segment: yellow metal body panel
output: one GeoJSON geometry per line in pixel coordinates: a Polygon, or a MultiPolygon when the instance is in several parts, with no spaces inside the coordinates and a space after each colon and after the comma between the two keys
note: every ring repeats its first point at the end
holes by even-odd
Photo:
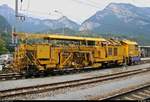
{"type": "Polygon", "coordinates": [[[121,41],[129,45],[138,45],[137,42],[128,40],[125,40],[121,41]]]}
{"type": "Polygon", "coordinates": [[[122,60],[123,62],[123,47],[121,46],[106,46],[101,49],[101,50],[103,53],[99,56],[100,57],[96,59],[96,62],[104,62],[102,61],[106,62],[113,61],[122,60]],[[114,53],[114,48],[118,49],[117,50],[117,54],[114,53]],[[109,50],[107,49],[111,49],[111,54],[109,54],[109,50]]]}
{"type": "Polygon", "coordinates": [[[37,45],[37,58],[40,59],[50,59],[50,46],[46,44],[47,45],[41,44],[43,45],[37,45]]]}

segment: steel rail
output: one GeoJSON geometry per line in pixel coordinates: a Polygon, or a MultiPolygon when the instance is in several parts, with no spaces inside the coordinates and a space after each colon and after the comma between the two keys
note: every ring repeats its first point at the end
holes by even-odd
{"type": "Polygon", "coordinates": [[[23,74],[17,73],[8,73],[6,74],[0,74],[0,81],[8,80],[12,80],[21,79],[23,76],[23,74]]]}
{"type": "Polygon", "coordinates": [[[145,69],[140,69],[132,70],[128,71],[120,72],[115,73],[106,75],[93,77],[89,78],[80,79],[76,80],[67,81],[55,83],[45,84],[32,86],[24,87],[17,88],[13,89],[1,90],[0,93],[1,93],[0,95],[1,99],[6,98],[13,97],[21,95],[31,94],[40,93],[44,92],[57,90],[60,89],[64,89],[69,87],[72,88],[70,87],[75,87],[87,84],[92,84],[94,83],[106,81],[119,78],[123,78],[129,76],[150,71],[150,68],[143,68],[145,69]]]}
{"type": "Polygon", "coordinates": [[[101,100],[146,100],[150,99],[150,83],[147,84],[138,86],[139,87],[136,87],[126,90],[123,91],[109,96],[98,99],[101,100]],[[141,94],[138,94],[139,93],[141,94]]]}

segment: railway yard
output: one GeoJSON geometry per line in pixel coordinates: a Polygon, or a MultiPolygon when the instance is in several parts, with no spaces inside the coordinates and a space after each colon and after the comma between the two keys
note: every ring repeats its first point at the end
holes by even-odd
{"type": "Polygon", "coordinates": [[[74,73],[75,74],[58,75],[41,78],[32,78],[26,79],[22,77],[23,76],[16,73],[10,73],[8,76],[10,77],[5,79],[6,74],[1,75],[1,79],[0,84],[0,93],[1,100],[63,100],[96,100],[145,100],[149,99],[150,95],[150,86],[149,88],[150,82],[149,78],[150,73],[150,69],[149,58],[142,58],[142,62],[140,64],[131,66],[123,66],[112,68],[105,68],[96,70],[74,73]],[[12,77],[14,78],[9,78],[12,77]]]}
{"type": "Polygon", "coordinates": [[[2,70],[0,74],[0,94],[1,100],[109,100],[113,99],[117,100],[121,99],[130,100],[148,100],[150,95],[149,91],[150,79],[150,58],[141,58],[144,53],[144,49],[141,51],[139,46],[137,42],[130,40],[125,39],[121,40],[114,39],[94,38],[86,37],[68,36],[64,35],[40,34],[33,34],[19,33],[13,32],[14,39],[16,40],[20,39],[24,42],[15,47],[15,51],[13,54],[12,58],[7,55],[1,57],[1,62],[3,65],[2,70]],[[28,43],[24,43],[31,40],[29,39],[40,39],[45,42],[28,43]]]}
{"type": "MultiPolygon", "coordinates": [[[[30,0],[26,1],[27,5],[27,10],[24,9],[24,0],[15,0],[15,10],[8,13],[8,19],[13,18],[14,21],[11,21],[10,25],[6,23],[0,22],[7,27],[0,26],[0,92],[0,101],[19,100],[91,100],[127,100],[150,101],[150,52],[149,39],[145,38],[146,35],[141,35],[144,27],[148,29],[147,24],[148,20],[142,18],[143,14],[134,10],[134,6],[130,8],[131,5],[126,4],[128,9],[124,10],[125,6],[121,2],[118,4],[114,3],[110,4],[101,12],[96,12],[95,17],[93,16],[87,20],[80,24],[76,24],[75,22],[70,20],[63,13],[58,10],[54,10],[54,12],[62,15],[62,18],[58,19],[58,24],[56,18],[54,21],[49,19],[33,19],[28,12],[29,12],[30,0]],[[113,26],[111,23],[116,23],[117,26],[113,26]],[[137,26],[134,27],[130,26],[133,24],[137,26]],[[116,27],[122,25],[123,28],[116,27]],[[141,28],[136,31],[137,27],[141,28]],[[9,16],[13,13],[13,17],[9,16]],[[84,23],[89,20],[91,22],[84,23]],[[62,29],[62,33],[58,32],[62,29]],[[131,35],[135,32],[135,36],[131,35]],[[131,9],[131,12],[127,11],[131,9]],[[134,15],[136,19],[134,21],[134,15]],[[107,29],[104,29],[106,25],[107,29]],[[25,11],[25,16],[23,13],[25,11]]],[[[140,11],[148,13],[146,7],[140,11]]],[[[0,21],[3,21],[4,17],[0,15],[0,21]]],[[[49,11],[48,15],[54,14],[49,11]]],[[[88,3],[80,2],[83,4],[90,4],[88,3]]],[[[0,10],[4,13],[8,11],[0,10]]],[[[150,30],[146,30],[145,34],[150,30]]],[[[141,10],[136,7],[137,10],[141,10]]]]}

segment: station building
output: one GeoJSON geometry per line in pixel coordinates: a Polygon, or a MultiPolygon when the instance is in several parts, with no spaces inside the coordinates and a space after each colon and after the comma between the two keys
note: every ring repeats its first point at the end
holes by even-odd
{"type": "Polygon", "coordinates": [[[141,57],[150,57],[150,46],[139,46],[140,48],[141,53],[141,57]]]}

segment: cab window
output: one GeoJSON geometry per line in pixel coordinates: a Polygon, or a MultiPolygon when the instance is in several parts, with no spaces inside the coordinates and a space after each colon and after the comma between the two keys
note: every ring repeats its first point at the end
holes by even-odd
{"type": "Polygon", "coordinates": [[[108,55],[111,56],[112,56],[112,48],[108,48],[108,55]]]}
{"type": "Polygon", "coordinates": [[[87,45],[90,46],[95,46],[95,41],[87,41],[87,45]]]}
{"type": "Polygon", "coordinates": [[[117,56],[118,52],[117,50],[119,49],[115,48],[114,49],[114,56],[117,56]]]}

